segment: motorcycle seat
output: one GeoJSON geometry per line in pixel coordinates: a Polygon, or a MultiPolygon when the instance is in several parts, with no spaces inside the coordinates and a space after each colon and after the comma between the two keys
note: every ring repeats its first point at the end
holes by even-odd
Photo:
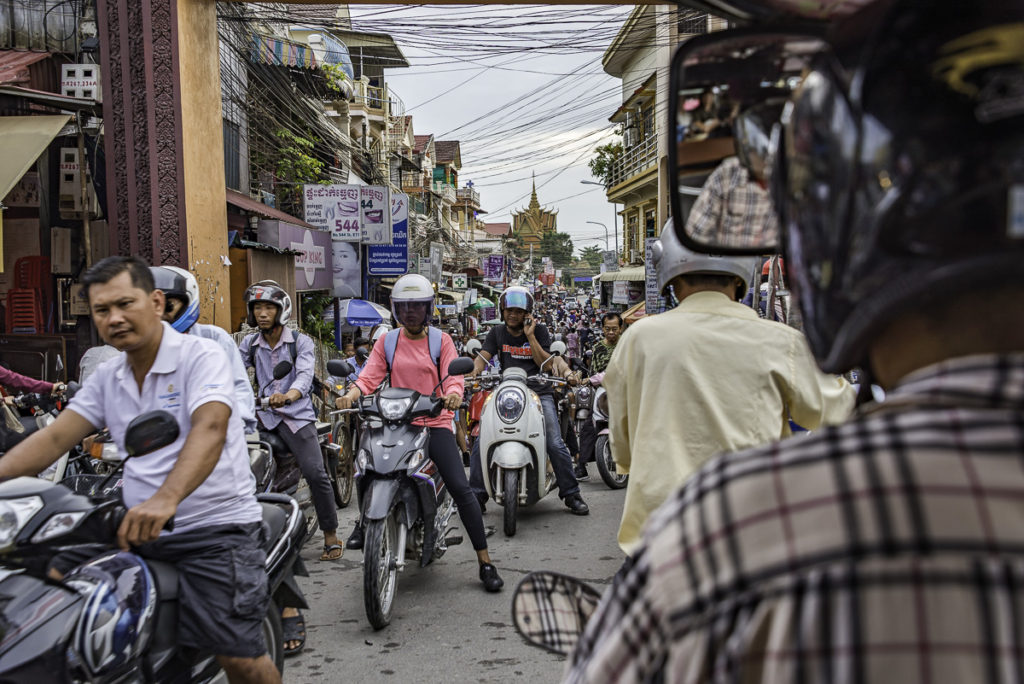
{"type": "Polygon", "coordinates": [[[289,450],[283,439],[274,432],[262,430],[260,430],[259,435],[261,440],[269,444],[273,451],[275,457],[280,458],[289,453],[289,450]]]}
{"type": "Polygon", "coordinates": [[[317,421],[315,424],[318,436],[322,436],[331,433],[331,423],[317,421]]]}
{"type": "Polygon", "coordinates": [[[288,522],[288,515],[280,506],[273,504],[261,502],[263,521],[267,527],[267,538],[265,546],[265,550],[269,553],[274,542],[283,534],[288,522]]]}
{"type": "Polygon", "coordinates": [[[158,598],[161,602],[177,600],[178,595],[178,573],[176,569],[172,564],[161,561],[147,559],[146,563],[154,577],[156,585],[158,598]]]}

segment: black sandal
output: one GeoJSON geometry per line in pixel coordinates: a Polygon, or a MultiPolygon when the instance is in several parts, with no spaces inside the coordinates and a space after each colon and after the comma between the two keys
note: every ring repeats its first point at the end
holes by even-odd
{"type": "Polygon", "coordinates": [[[332,544],[330,545],[325,545],[320,559],[322,561],[334,561],[339,560],[343,557],[344,547],[340,544],[332,544]],[[331,557],[330,555],[334,550],[338,550],[341,552],[335,557],[331,557]]]}
{"type": "Polygon", "coordinates": [[[283,641],[284,653],[285,657],[297,655],[303,651],[305,645],[306,635],[304,618],[301,613],[296,616],[282,618],[283,641]],[[290,648],[288,646],[290,642],[299,642],[298,646],[290,648]]]}

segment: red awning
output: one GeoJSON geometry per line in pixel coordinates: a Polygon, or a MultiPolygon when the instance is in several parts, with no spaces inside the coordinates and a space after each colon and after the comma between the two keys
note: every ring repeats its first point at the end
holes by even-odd
{"type": "Polygon", "coordinates": [[[28,85],[32,81],[30,66],[51,56],[49,52],[41,52],[10,50],[0,50],[0,84],[7,84],[28,85]]]}
{"type": "Polygon", "coordinates": [[[228,203],[243,210],[253,213],[264,218],[275,219],[299,226],[309,229],[316,228],[302,220],[276,209],[259,202],[240,192],[227,188],[226,191],[226,198],[228,203]]]}

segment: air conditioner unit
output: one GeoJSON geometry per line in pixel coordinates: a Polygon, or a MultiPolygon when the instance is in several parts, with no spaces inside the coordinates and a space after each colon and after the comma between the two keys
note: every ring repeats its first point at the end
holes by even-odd
{"type": "MultiPolygon", "coordinates": [[[[78,148],[65,148],[60,149],[60,162],[59,166],[60,180],[59,202],[58,207],[63,218],[79,218],[82,213],[81,190],[81,168],[79,163],[78,148]]],[[[86,187],[87,203],[91,215],[98,215],[99,209],[93,185],[89,182],[86,187]]]]}
{"type": "Polygon", "coordinates": [[[630,252],[630,263],[639,263],[643,262],[643,254],[641,250],[631,249],[630,252]]]}
{"type": "Polygon", "coordinates": [[[100,66],[96,64],[66,64],[62,66],[61,94],[65,96],[93,100],[97,102],[102,102],[100,74],[100,66]]]}

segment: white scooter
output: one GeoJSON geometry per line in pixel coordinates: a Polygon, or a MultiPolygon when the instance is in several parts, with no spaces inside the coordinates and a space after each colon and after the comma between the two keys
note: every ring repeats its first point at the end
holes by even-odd
{"type": "Polygon", "coordinates": [[[503,371],[499,379],[494,373],[478,376],[481,389],[494,389],[485,403],[480,425],[480,444],[479,457],[488,495],[504,509],[504,531],[507,536],[515,536],[519,505],[533,505],[558,485],[548,462],[543,409],[535,389],[544,389],[565,384],[564,380],[544,374],[544,367],[555,357],[554,353],[541,367],[538,375],[528,377],[524,369],[510,368],[503,371]]]}

